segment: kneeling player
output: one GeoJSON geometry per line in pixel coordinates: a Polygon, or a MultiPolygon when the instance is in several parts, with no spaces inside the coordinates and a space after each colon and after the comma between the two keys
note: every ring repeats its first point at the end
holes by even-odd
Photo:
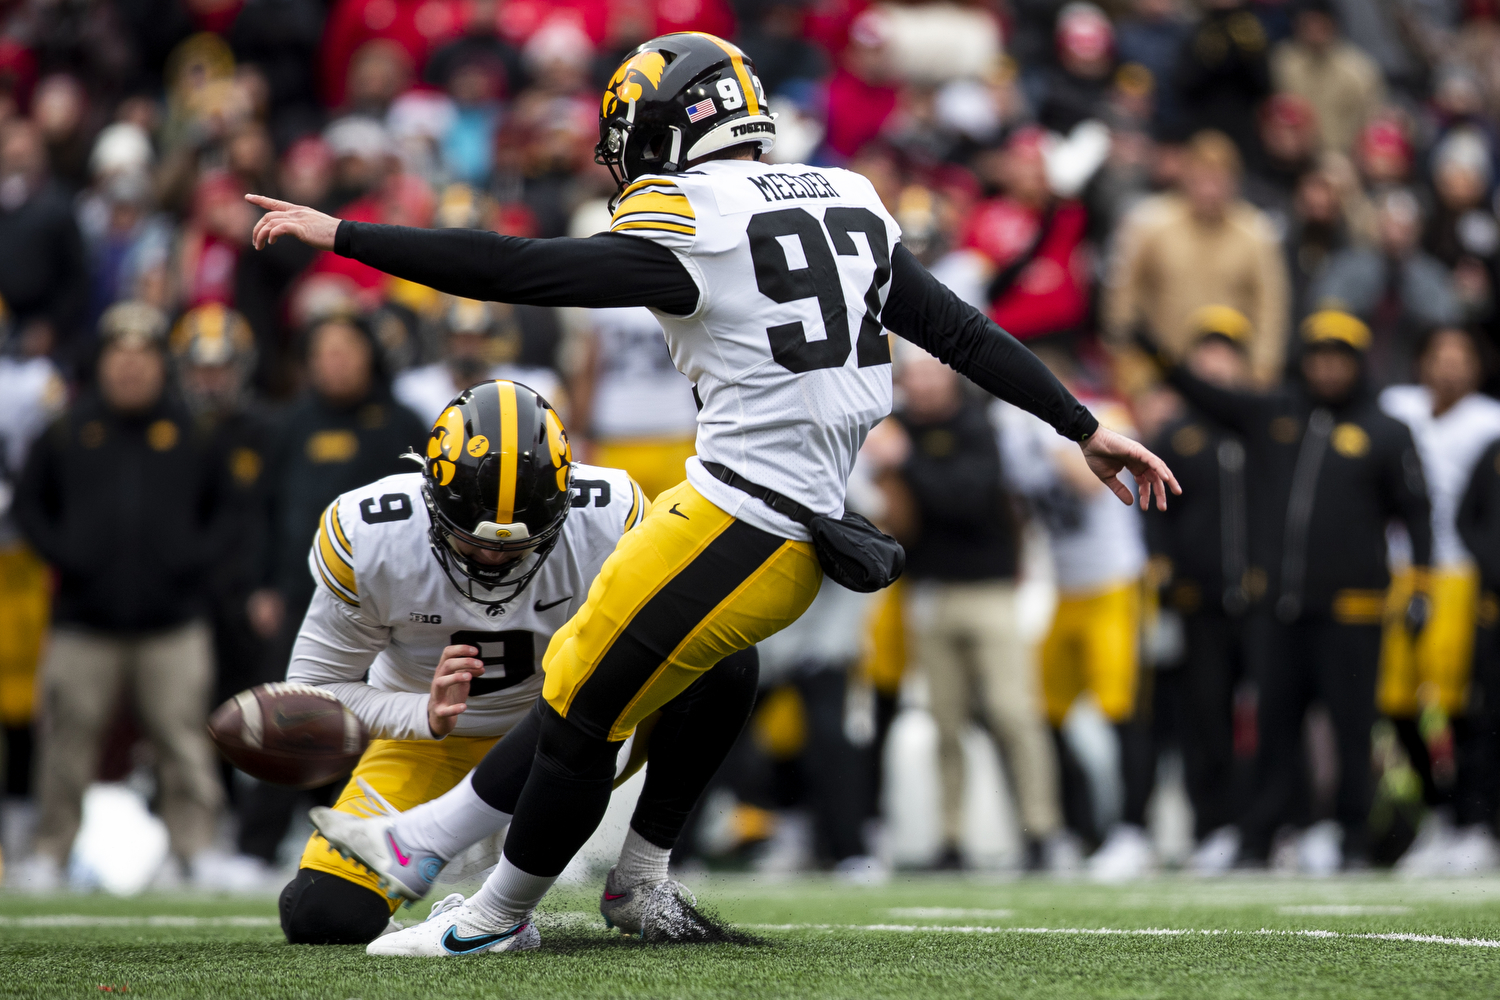
{"type": "MultiPolygon", "coordinates": [[[[535,744],[541,656],[553,634],[580,608],[595,576],[624,533],[641,523],[650,504],[623,471],[573,464],[560,418],[540,396],[516,382],[490,381],[465,391],[442,413],[429,438],[423,471],[389,477],[342,495],[325,511],[309,560],[318,588],[292,654],[287,679],[328,689],[361,718],[375,737],[333,809],[356,816],[410,809],[459,787],[501,735],[511,731],[535,744]]],[[[752,650],[726,659],[706,673],[685,699],[639,733],[618,776],[623,780],[654,748],[659,765],[651,767],[614,880],[642,901],[667,878],[661,844],[669,845],[747,716],[756,690],[757,664],[752,650]]],[[[400,902],[423,895],[446,861],[476,838],[470,829],[494,830],[499,812],[471,794],[443,822],[383,844],[401,884],[382,886],[369,870],[336,854],[319,834],[310,837],[297,875],[280,896],[282,927],[291,943],[366,943],[382,933],[400,902]]],[[[529,752],[505,768],[499,758],[478,775],[492,801],[520,791],[532,763],[529,752]]],[[[616,923],[640,932],[638,904],[616,923]]]]}

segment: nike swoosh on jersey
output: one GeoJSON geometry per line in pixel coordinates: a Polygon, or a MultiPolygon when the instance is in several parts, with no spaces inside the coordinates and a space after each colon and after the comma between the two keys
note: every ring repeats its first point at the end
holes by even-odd
{"type": "Polygon", "coordinates": [[[685,519],[690,519],[688,515],[684,514],[678,510],[678,504],[674,503],[668,512],[676,515],[685,519]]]}
{"type": "Polygon", "coordinates": [[[455,927],[450,927],[441,940],[442,946],[452,954],[465,954],[483,949],[511,937],[527,926],[524,922],[502,933],[466,937],[458,935],[455,927]]]}
{"type": "Polygon", "coordinates": [[[565,602],[571,599],[573,595],[567,595],[565,597],[552,602],[545,603],[538,601],[534,603],[534,611],[538,613],[544,612],[565,602]]]}

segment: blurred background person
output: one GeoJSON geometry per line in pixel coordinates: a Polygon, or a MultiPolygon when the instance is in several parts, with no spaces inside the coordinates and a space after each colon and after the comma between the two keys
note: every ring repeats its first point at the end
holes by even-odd
{"type": "Polygon", "coordinates": [[[1200,132],[1188,144],[1180,192],[1144,202],[1122,225],[1104,301],[1105,324],[1112,342],[1125,346],[1138,327],[1150,328],[1168,353],[1180,358],[1192,340],[1191,319],[1197,309],[1218,304],[1230,306],[1248,317],[1253,331],[1249,348],[1253,374],[1259,384],[1270,385],[1279,378],[1284,360],[1288,319],[1287,276],[1277,237],[1265,215],[1237,197],[1242,159],[1232,143],[1220,132],[1200,132]]]}
{"type": "Polygon", "coordinates": [[[1377,242],[1372,246],[1351,246],[1332,256],[1309,290],[1308,301],[1317,309],[1328,307],[1353,313],[1367,323],[1372,335],[1366,362],[1368,379],[1374,389],[1411,380],[1414,374],[1414,351],[1421,334],[1431,327],[1462,322],[1461,308],[1447,267],[1420,248],[1422,212],[1416,197],[1408,190],[1395,188],[1378,197],[1376,219],[1377,242]]]}
{"type": "MultiPolygon", "coordinates": [[[[1091,876],[1110,882],[1138,877],[1156,865],[1155,853],[1145,832],[1145,808],[1154,780],[1154,765],[1138,712],[1140,697],[1141,590],[1146,555],[1140,511],[1124,505],[1098,483],[1082,461],[1076,461],[1043,425],[1010,406],[999,408],[1004,468],[1016,490],[1032,499],[1047,529],[1056,579],[1057,606],[1040,652],[1041,689],[1046,718],[1054,732],[1061,772],[1064,814],[1069,828],[1084,842],[1099,846],[1087,862],[1091,876]]],[[[1087,392],[1079,381],[1077,369],[1064,357],[1048,352],[1043,359],[1104,424],[1121,433],[1132,433],[1128,411],[1116,401],[1087,392]]]]}
{"type": "MultiPolygon", "coordinates": [[[[1319,819],[1302,836],[1296,848],[1299,867],[1313,875],[1369,865],[1370,852],[1366,836],[1372,797],[1370,759],[1380,641],[1390,579],[1386,548],[1386,525],[1400,521],[1410,538],[1414,579],[1425,580],[1432,546],[1431,510],[1419,460],[1408,427],[1379,410],[1364,368],[1371,337],[1368,326],[1348,313],[1321,311],[1304,321],[1300,381],[1268,394],[1222,388],[1165,359],[1171,385],[1191,403],[1243,436],[1252,468],[1261,470],[1267,518],[1268,602],[1274,616],[1257,701],[1258,791],[1241,816],[1238,858],[1243,864],[1265,865],[1277,830],[1308,815],[1301,802],[1304,717],[1311,703],[1321,702],[1331,717],[1337,745],[1338,775],[1334,819],[1319,819]]],[[[1422,631],[1430,605],[1423,589],[1401,610],[1412,632],[1422,631]]],[[[1217,864],[1225,867],[1233,855],[1217,854],[1217,864]]]]}
{"type": "Polygon", "coordinates": [[[101,320],[96,382],[38,441],[27,461],[14,508],[21,530],[58,574],[59,584],[41,680],[42,713],[38,771],[40,806],[34,852],[22,868],[23,887],[45,892],[58,886],[79,824],[82,798],[99,765],[101,742],[125,695],[155,751],[160,810],[171,838],[172,852],[196,884],[213,885],[218,873],[212,845],[223,793],[205,727],[214,681],[212,638],[207,622],[209,579],[237,527],[222,458],[196,430],[192,416],[169,389],[165,318],[154,307],[129,301],[112,307],[101,320]]]}
{"type": "Polygon", "coordinates": [[[966,866],[960,847],[965,806],[964,735],[972,721],[981,721],[995,739],[1013,779],[1029,867],[1056,871],[1077,866],[1077,847],[1063,834],[1056,761],[1041,709],[1035,650],[1021,636],[1016,589],[1020,550],[1020,510],[1004,488],[997,437],[983,403],[968,392],[961,376],[932,356],[903,344],[898,358],[900,404],[892,420],[881,425],[868,449],[889,496],[887,519],[907,549],[905,597],[909,656],[926,678],[929,709],[937,726],[943,840],[935,868],[958,869],[966,866]]]}
{"type": "Polygon", "coordinates": [[[582,360],[574,379],[573,422],[581,431],[593,464],[627,470],[650,499],[685,479],[684,462],[695,454],[697,411],[692,384],[674,366],[659,323],[644,307],[588,310],[583,332],[582,360]]]}
{"type": "Polygon", "coordinates": [[[396,399],[428,426],[435,422],[452,399],[471,386],[491,378],[518,381],[540,394],[560,412],[567,413],[567,403],[560,380],[550,367],[520,364],[524,337],[518,314],[526,308],[446,296],[439,307],[438,336],[442,345],[442,358],[428,365],[408,369],[397,376],[391,389],[396,399]]]}
{"type": "MultiPolygon", "coordinates": [[[[207,593],[216,667],[211,703],[217,705],[265,678],[268,640],[250,623],[250,596],[258,589],[268,538],[264,512],[266,505],[264,474],[271,446],[272,421],[252,392],[251,381],[258,363],[254,335],[243,316],[215,302],[192,309],[179,319],[170,336],[169,345],[177,378],[199,433],[212,441],[214,450],[226,462],[234,526],[226,551],[210,570],[207,593]]],[[[238,855],[220,859],[218,877],[224,886],[239,889],[259,887],[271,874],[265,859],[238,855]]],[[[238,797],[243,790],[230,784],[231,797],[238,797]]],[[[221,769],[232,778],[231,768],[221,769]]]]}
{"type": "Polygon", "coordinates": [[[1310,104],[1315,113],[1314,125],[1323,148],[1349,153],[1360,130],[1376,116],[1384,101],[1384,81],[1377,63],[1357,46],[1342,38],[1334,4],[1328,0],[1295,0],[1292,37],[1276,45],[1270,58],[1275,89],[1284,94],[1294,94],[1310,104]]]}
{"type": "Polygon", "coordinates": [[[88,298],[85,254],[69,198],[52,177],[42,134],[33,123],[21,119],[0,127],[0,292],[15,323],[23,352],[33,356],[57,353],[72,363],[83,360],[82,349],[75,342],[88,298]]]}
{"type": "Polygon", "coordinates": [[[1500,439],[1491,442],[1479,456],[1456,513],[1456,526],[1464,545],[1478,564],[1481,588],[1476,617],[1475,645],[1466,712],[1454,721],[1457,770],[1454,809],[1456,834],[1452,837],[1441,868],[1444,874],[1465,874],[1492,870],[1500,865],[1500,842],[1496,838],[1496,819],[1500,804],[1500,705],[1500,439]]]}
{"type": "Polygon", "coordinates": [[[67,389],[57,368],[48,357],[19,354],[12,321],[0,301],[0,783],[0,798],[24,803],[31,786],[32,740],[36,677],[50,614],[52,582],[47,564],[24,537],[13,513],[16,491],[30,446],[67,404],[67,389]]]}
{"type": "MultiPolygon", "coordinates": [[[[283,414],[273,435],[263,487],[267,508],[267,544],[259,588],[248,597],[249,624],[267,643],[268,654],[259,681],[283,680],[292,645],[314,591],[307,555],[323,509],[344,491],[408,469],[401,456],[424,446],[429,426],[393,398],[375,341],[365,324],[355,319],[335,315],[315,322],[305,337],[308,388],[302,399],[283,414]]],[[[299,794],[294,789],[257,782],[243,800],[238,846],[241,853],[273,864],[299,794]]]]}
{"type": "MultiPolygon", "coordinates": [[[[1251,788],[1245,762],[1236,758],[1234,719],[1236,694],[1258,681],[1258,655],[1263,637],[1258,616],[1267,586],[1261,521],[1267,514],[1257,488],[1259,480],[1240,434],[1189,403],[1183,413],[1160,430],[1152,450],[1166,455],[1185,492],[1163,513],[1146,517],[1147,537],[1162,592],[1162,613],[1181,616],[1184,646],[1181,669],[1173,672],[1180,706],[1176,716],[1198,849],[1189,863],[1194,870],[1219,871],[1238,849],[1237,820],[1251,788]]],[[[1252,386],[1247,348],[1251,333],[1248,318],[1228,307],[1210,305],[1193,316],[1198,338],[1183,362],[1186,369],[1203,382],[1230,391],[1245,391],[1252,386]]]]}
{"type": "Polygon", "coordinates": [[[1423,469],[1432,504],[1432,556],[1430,581],[1417,582],[1405,544],[1392,545],[1392,562],[1398,567],[1391,588],[1391,606],[1401,608],[1411,593],[1424,590],[1431,598],[1431,617],[1417,635],[1410,634],[1402,616],[1391,616],[1385,628],[1377,702],[1380,711],[1394,722],[1400,742],[1422,782],[1423,800],[1430,810],[1414,843],[1398,863],[1398,869],[1415,875],[1441,872],[1454,843],[1453,799],[1457,783],[1451,722],[1468,708],[1475,621],[1479,603],[1479,571],[1459,536],[1455,517],[1481,451],[1500,436],[1500,403],[1477,392],[1485,374],[1479,342],[1462,328],[1440,328],[1426,335],[1416,354],[1417,385],[1389,386],[1378,397],[1383,411],[1409,426],[1423,469]]]}

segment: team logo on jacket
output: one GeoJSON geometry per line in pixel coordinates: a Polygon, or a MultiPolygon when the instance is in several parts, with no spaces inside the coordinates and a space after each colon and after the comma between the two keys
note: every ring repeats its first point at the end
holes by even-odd
{"type": "Polygon", "coordinates": [[[1365,430],[1356,424],[1347,422],[1336,425],[1331,438],[1333,447],[1341,455],[1347,458],[1357,458],[1366,454],[1370,448],[1370,440],[1365,430]]]}

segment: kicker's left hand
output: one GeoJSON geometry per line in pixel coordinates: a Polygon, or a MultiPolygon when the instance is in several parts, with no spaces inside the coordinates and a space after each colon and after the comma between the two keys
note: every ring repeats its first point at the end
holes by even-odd
{"type": "Polygon", "coordinates": [[[1090,469],[1123,503],[1132,504],[1136,499],[1118,477],[1120,470],[1128,470],[1136,480],[1141,510],[1148,510],[1153,493],[1159,510],[1167,510],[1167,489],[1179,496],[1182,491],[1178,481],[1163,461],[1138,442],[1100,426],[1094,434],[1080,445],[1090,469]]]}

